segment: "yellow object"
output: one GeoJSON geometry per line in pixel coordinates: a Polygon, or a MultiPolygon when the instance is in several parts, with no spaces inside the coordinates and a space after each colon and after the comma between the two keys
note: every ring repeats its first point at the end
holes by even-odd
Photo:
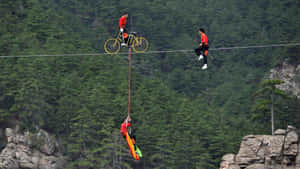
{"type": "Polygon", "coordinates": [[[132,48],[133,46],[133,51],[137,53],[142,53],[146,52],[149,46],[148,40],[146,38],[142,37],[136,37],[133,42],[132,48]]]}
{"type": "Polygon", "coordinates": [[[117,39],[112,38],[107,40],[106,41],[104,45],[105,52],[109,54],[117,54],[120,50],[120,41],[117,39]]]}
{"type": "Polygon", "coordinates": [[[139,160],[139,156],[137,155],[135,151],[134,146],[130,137],[128,133],[128,131],[125,136],[126,137],[126,141],[130,150],[130,152],[133,158],[136,158],[134,159],[139,160]]]}
{"type": "MultiPolygon", "coordinates": [[[[133,51],[137,53],[143,53],[147,51],[149,46],[149,43],[147,39],[143,37],[140,37],[136,36],[136,33],[131,33],[128,35],[128,46],[131,47],[132,47],[133,51]]],[[[105,52],[109,54],[117,54],[120,50],[120,43],[123,42],[123,35],[121,31],[116,38],[111,38],[107,40],[106,41],[104,45],[105,52]]]]}

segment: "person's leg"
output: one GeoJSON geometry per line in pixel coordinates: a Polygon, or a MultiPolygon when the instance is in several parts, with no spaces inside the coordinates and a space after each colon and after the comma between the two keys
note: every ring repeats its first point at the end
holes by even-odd
{"type": "Polygon", "coordinates": [[[136,139],[136,137],[133,132],[132,134],[131,132],[130,137],[133,138],[135,141],[136,139]]]}
{"type": "Polygon", "coordinates": [[[122,41],[121,46],[126,46],[128,39],[128,34],[125,28],[124,29],[122,33],[122,41]]]}
{"type": "Polygon", "coordinates": [[[123,34],[124,33],[120,31],[119,34],[119,38],[123,40],[124,42],[123,34]]]}
{"type": "Polygon", "coordinates": [[[133,142],[135,143],[136,142],[136,138],[134,134],[129,134],[130,138],[135,141],[133,142]]]}
{"type": "Polygon", "coordinates": [[[135,137],[134,133],[129,133],[129,135],[131,139],[134,146],[135,151],[136,149],[136,135],[135,137]]]}
{"type": "Polygon", "coordinates": [[[195,49],[195,52],[197,56],[200,56],[201,54],[201,47],[199,47],[195,49]]]}
{"type": "Polygon", "coordinates": [[[125,27],[124,30],[125,38],[124,36],[124,41],[127,45],[128,38],[128,35],[127,30],[125,27]]]}
{"type": "Polygon", "coordinates": [[[203,52],[204,58],[204,64],[202,68],[203,70],[206,69],[207,69],[207,55],[208,51],[206,48],[203,52]]]}
{"type": "Polygon", "coordinates": [[[125,44],[124,31],[122,32],[120,32],[120,36],[122,37],[120,37],[122,40],[121,45],[124,45],[125,44]]]}
{"type": "Polygon", "coordinates": [[[206,50],[202,53],[204,53],[204,64],[207,64],[207,56],[208,50],[206,50]]]}
{"type": "Polygon", "coordinates": [[[195,49],[195,52],[197,56],[199,56],[198,60],[201,61],[199,60],[203,59],[203,47],[199,46],[201,47],[195,49]]]}

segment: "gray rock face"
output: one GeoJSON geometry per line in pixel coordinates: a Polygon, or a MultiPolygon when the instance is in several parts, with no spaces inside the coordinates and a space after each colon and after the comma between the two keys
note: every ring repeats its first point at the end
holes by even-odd
{"type": "Polygon", "coordinates": [[[48,155],[50,155],[54,153],[56,149],[58,142],[57,144],[56,140],[52,139],[46,131],[42,130],[40,130],[37,135],[38,140],[42,140],[43,142],[43,143],[40,147],[41,152],[46,153],[48,155]]]}
{"type": "Polygon", "coordinates": [[[296,158],[296,167],[299,168],[300,168],[300,154],[298,154],[296,158]]]}
{"type": "Polygon", "coordinates": [[[223,169],[228,168],[230,166],[231,169],[237,169],[233,167],[235,166],[231,166],[234,165],[235,161],[235,155],[233,154],[228,154],[223,156],[221,161],[220,168],[223,169]]]}
{"type": "Polygon", "coordinates": [[[285,135],[286,134],[286,130],[280,129],[279,129],[275,131],[274,134],[275,135],[285,135]]]}
{"type": "Polygon", "coordinates": [[[292,131],[287,134],[284,147],[285,147],[284,151],[284,155],[287,155],[296,156],[298,151],[298,136],[296,132],[297,131],[292,131]]]}
{"type": "Polygon", "coordinates": [[[284,169],[300,169],[300,154],[299,137],[294,127],[289,126],[287,130],[277,130],[275,136],[263,135],[251,135],[244,137],[241,143],[239,152],[236,156],[233,154],[228,154],[223,156],[220,166],[220,169],[284,169]]]}
{"type": "Polygon", "coordinates": [[[262,136],[255,136],[251,135],[243,138],[238,155],[236,157],[236,163],[242,167],[246,166],[251,163],[258,161],[260,161],[260,157],[256,155],[259,151],[259,150],[263,143],[262,136]]]}
{"type": "Polygon", "coordinates": [[[14,159],[10,157],[0,156],[0,165],[1,163],[0,168],[3,169],[19,169],[19,166],[17,160],[14,159]]]}
{"type": "Polygon", "coordinates": [[[263,164],[255,164],[251,165],[245,168],[248,169],[265,169],[265,165],[263,164]]]}
{"type": "Polygon", "coordinates": [[[28,132],[24,134],[18,134],[15,130],[7,128],[5,133],[6,135],[8,144],[6,146],[2,151],[0,155],[0,168],[3,169],[64,169],[66,163],[65,159],[58,150],[58,144],[55,139],[50,136],[46,131],[42,130],[39,131],[38,134],[32,134],[28,132]]]}
{"type": "Polygon", "coordinates": [[[291,92],[299,98],[300,98],[300,84],[298,80],[296,80],[300,78],[300,65],[292,65],[286,62],[285,62],[279,67],[275,68],[271,70],[270,79],[279,79],[284,81],[285,83],[282,84],[277,86],[278,88],[282,90],[291,92]]]}
{"type": "Polygon", "coordinates": [[[239,169],[241,168],[237,165],[233,164],[234,165],[230,165],[229,164],[228,169],[239,169]]]}

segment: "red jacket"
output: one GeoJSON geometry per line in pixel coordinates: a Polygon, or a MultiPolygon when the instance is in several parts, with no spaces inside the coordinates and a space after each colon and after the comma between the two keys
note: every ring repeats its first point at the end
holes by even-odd
{"type": "Polygon", "coordinates": [[[122,16],[119,21],[119,28],[125,28],[127,21],[125,16],[122,16]]]}
{"type": "Polygon", "coordinates": [[[208,45],[208,39],[206,35],[206,34],[203,33],[201,36],[201,44],[204,45],[208,45]]]}
{"type": "Polygon", "coordinates": [[[130,124],[132,123],[124,122],[121,124],[121,128],[120,132],[123,134],[127,133],[128,132],[128,128],[132,125],[130,124]]]}

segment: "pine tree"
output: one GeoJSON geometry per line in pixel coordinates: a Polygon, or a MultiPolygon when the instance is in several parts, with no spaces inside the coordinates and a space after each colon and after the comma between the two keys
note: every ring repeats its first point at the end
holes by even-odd
{"type": "MultiPolygon", "coordinates": [[[[274,107],[277,97],[287,98],[287,96],[284,91],[277,88],[276,89],[276,85],[279,85],[285,82],[276,79],[274,80],[267,80],[263,82],[262,87],[262,88],[255,93],[255,96],[259,96],[263,98],[263,99],[258,101],[254,109],[254,110],[263,111],[269,110],[270,112],[271,118],[271,127],[272,135],[274,135],[274,127],[275,129],[274,119],[275,107],[274,107]]],[[[256,114],[253,115],[257,115],[257,112],[256,114]]]]}

